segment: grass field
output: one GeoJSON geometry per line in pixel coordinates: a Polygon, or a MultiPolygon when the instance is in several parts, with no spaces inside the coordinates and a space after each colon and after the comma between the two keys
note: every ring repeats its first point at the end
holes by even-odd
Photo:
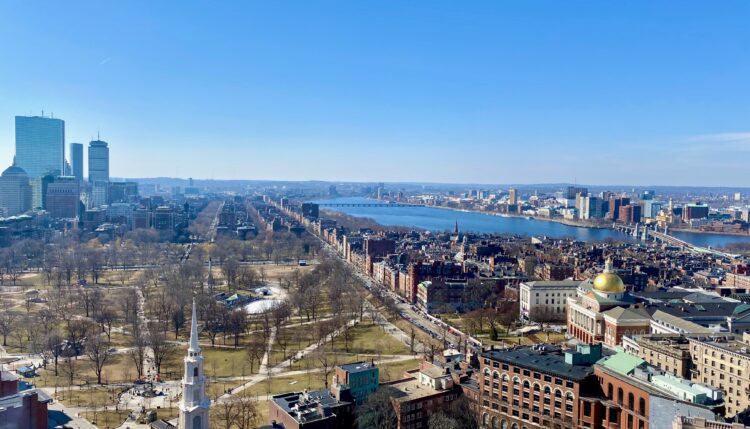
{"type": "Polygon", "coordinates": [[[80,416],[100,428],[105,429],[109,428],[110,429],[119,427],[127,418],[129,411],[119,411],[110,410],[106,411],[85,411],[80,413],[80,416]]]}
{"type": "Polygon", "coordinates": [[[383,331],[379,326],[371,324],[368,322],[362,322],[351,328],[353,335],[347,352],[343,335],[336,337],[333,342],[333,350],[340,352],[344,352],[364,354],[408,354],[409,350],[407,346],[394,338],[389,334],[383,331]]]}
{"type": "MultiPolygon", "coordinates": [[[[122,354],[111,355],[104,367],[102,375],[102,383],[110,383],[129,382],[135,379],[136,375],[135,367],[129,356],[122,354]]],[[[40,370],[39,376],[33,379],[34,383],[41,387],[66,386],[70,383],[66,369],[67,364],[65,359],[60,358],[58,365],[58,376],[54,376],[54,364],[47,365],[47,370],[40,370]]],[[[77,359],[73,359],[74,375],[73,380],[73,385],[90,384],[94,385],[97,381],[96,376],[91,363],[89,359],[80,355],[77,359]]]]}
{"type": "Polygon", "coordinates": [[[385,382],[403,378],[403,373],[408,370],[412,370],[418,367],[422,359],[416,358],[414,359],[397,362],[378,365],[380,382],[385,382]]]}
{"type": "MultiPolygon", "coordinates": [[[[212,377],[219,377],[242,376],[250,374],[250,367],[246,352],[244,348],[235,349],[219,348],[202,348],[204,359],[204,368],[207,376],[212,377]]],[[[254,371],[257,372],[258,366],[256,361],[254,371]]]]}
{"type": "Polygon", "coordinates": [[[261,396],[271,394],[276,394],[295,391],[299,391],[322,388],[324,385],[322,374],[318,373],[307,374],[292,376],[276,376],[268,380],[263,381],[246,389],[247,394],[253,396],[261,396]]]}
{"type": "Polygon", "coordinates": [[[68,406],[85,407],[92,406],[97,407],[116,404],[120,389],[116,388],[107,389],[103,387],[94,387],[86,389],[72,390],[59,389],[55,398],[68,406]]]}

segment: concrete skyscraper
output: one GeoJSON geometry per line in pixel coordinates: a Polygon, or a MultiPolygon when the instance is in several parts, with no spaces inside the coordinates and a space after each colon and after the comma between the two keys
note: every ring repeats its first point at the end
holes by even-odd
{"type": "Polygon", "coordinates": [[[71,167],[71,175],[74,176],[81,183],[84,179],[84,165],[83,144],[79,143],[71,143],[69,152],[71,167]]]}
{"type": "Polygon", "coordinates": [[[16,147],[16,166],[24,170],[28,176],[32,187],[32,207],[41,207],[42,203],[41,182],[41,177],[49,173],[59,175],[63,173],[65,160],[65,125],[64,120],[41,116],[15,116],[16,147]]]}
{"type": "Polygon", "coordinates": [[[88,178],[89,182],[93,183],[98,181],[103,182],[109,182],[109,150],[108,145],[106,142],[99,140],[94,140],[89,143],[88,154],[88,178]]]}

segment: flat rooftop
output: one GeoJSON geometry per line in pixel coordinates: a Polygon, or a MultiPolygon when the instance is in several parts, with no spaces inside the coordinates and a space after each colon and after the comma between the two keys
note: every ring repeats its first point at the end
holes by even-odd
{"type": "Polygon", "coordinates": [[[582,380],[593,372],[593,366],[588,364],[570,365],[565,362],[565,354],[560,350],[548,350],[542,351],[529,348],[520,348],[513,350],[492,350],[482,353],[482,357],[516,366],[559,377],[576,381],[582,380]]]}
{"type": "Polygon", "coordinates": [[[348,372],[351,373],[361,372],[371,370],[377,367],[371,363],[367,362],[356,362],[352,363],[339,365],[339,367],[348,372]]]}
{"type": "Polygon", "coordinates": [[[422,385],[416,377],[412,379],[406,379],[387,386],[389,386],[396,390],[391,395],[392,398],[398,401],[403,402],[411,401],[438,394],[447,392],[447,390],[438,390],[426,385],[422,385]]]}

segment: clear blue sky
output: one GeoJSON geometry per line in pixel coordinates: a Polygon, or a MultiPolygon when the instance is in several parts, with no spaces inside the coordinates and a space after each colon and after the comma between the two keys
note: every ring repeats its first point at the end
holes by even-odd
{"type": "Polygon", "coordinates": [[[675,184],[748,186],[748,156],[750,152],[750,8],[749,1],[490,1],[486,2],[366,1],[148,2],[19,1],[0,2],[0,164],[9,165],[14,149],[13,115],[46,111],[66,120],[68,142],[87,142],[100,128],[102,139],[110,142],[112,175],[125,177],[168,176],[215,178],[475,182],[489,183],[574,181],[596,184],[675,184]]]}

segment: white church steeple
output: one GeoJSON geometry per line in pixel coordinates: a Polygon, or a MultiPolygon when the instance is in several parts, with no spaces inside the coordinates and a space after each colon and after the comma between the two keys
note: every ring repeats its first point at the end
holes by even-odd
{"type": "Polygon", "coordinates": [[[205,394],[205,379],[203,369],[203,358],[200,350],[198,332],[195,300],[193,300],[192,308],[191,331],[189,347],[185,359],[185,370],[182,382],[182,399],[179,406],[180,411],[178,427],[181,429],[209,429],[209,424],[208,420],[210,401],[205,394]]]}

